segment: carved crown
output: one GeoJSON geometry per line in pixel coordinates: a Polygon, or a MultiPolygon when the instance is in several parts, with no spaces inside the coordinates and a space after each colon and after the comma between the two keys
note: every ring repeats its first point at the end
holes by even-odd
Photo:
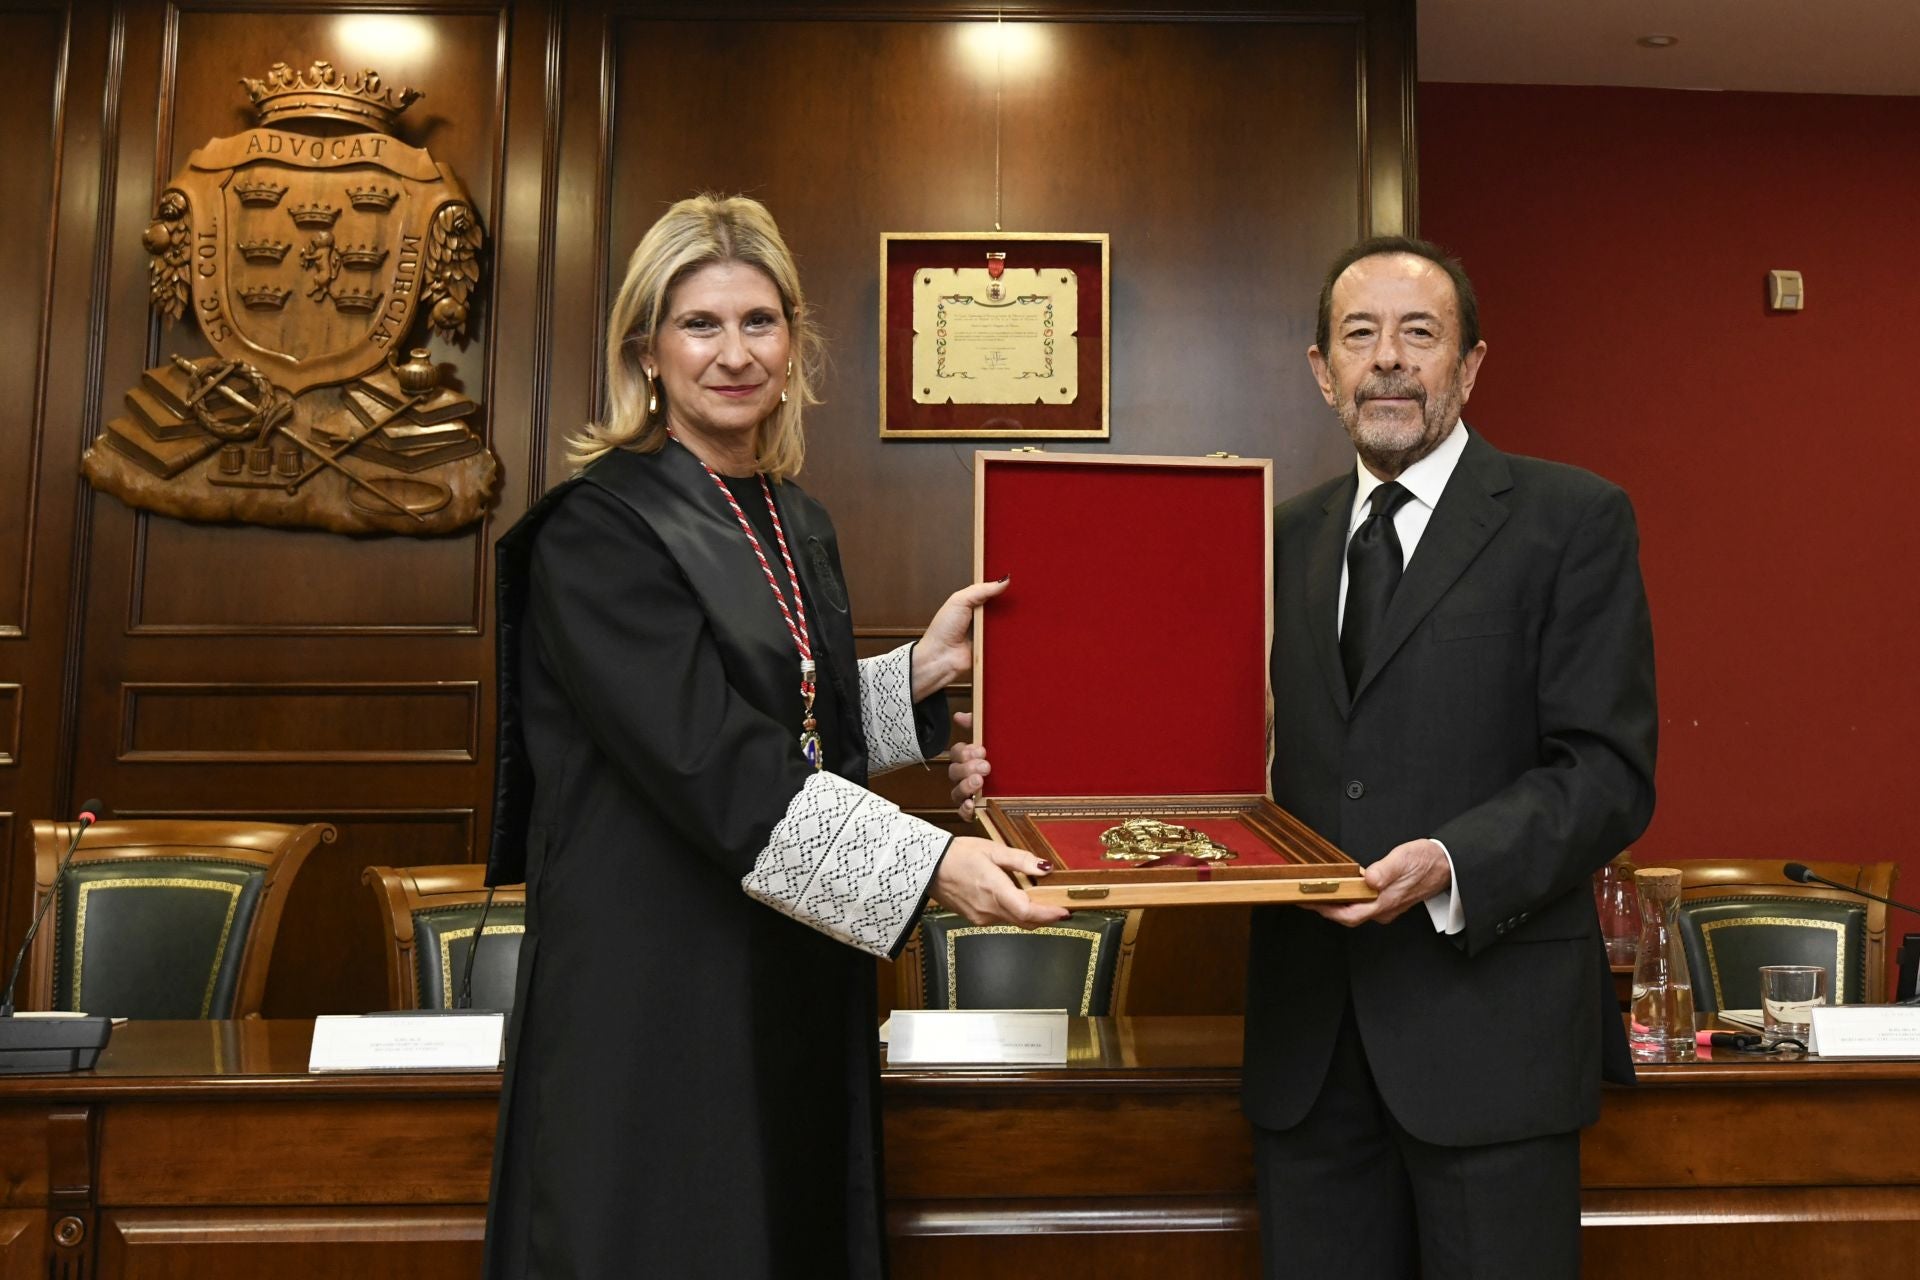
{"type": "Polygon", "coordinates": [[[325,229],[330,228],[340,215],[341,209],[323,201],[317,201],[312,203],[296,204],[289,207],[288,214],[296,224],[303,227],[325,229]]]}
{"type": "Polygon", "coordinates": [[[262,176],[243,176],[234,182],[234,191],[242,203],[250,206],[269,207],[277,205],[289,188],[262,176]]]}
{"type": "Polygon", "coordinates": [[[345,246],[339,249],[339,256],[342,264],[349,269],[370,270],[378,268],[388,255],[388,249],[368,244],[354,244],[345,246]]]}
{"type": "Polygon", "coordinates": [[[290,289],[261,284],[247,287],[239,290],[243,303],[251,309],[266,310],[279,310],[283,307],[291,293],[290,289]]]}
{"type": "Polygon", "coordinates": [[[377,72],[368,68],[350,77],[342,76],[328,61],[316,60],[306,71],[296,71],[283,62],[272,65],[264,79],[240,78],[255,108],[258,124],[267,125],[290,119],[339,120],[390,133],[399,115],[424,94],[407,87],[386,88],[377,72]]]}
{"type": "Polygon", "coordinates": [[[237,248],[248,262],[277,264],[283,259],[292,246],[287,243],[264,239],[238,242],[237,248]]]}
{"type": "Polygon", "coordinates": [[[371,313],[377,308],[383,295],[381,291],[373,290],[360,290],[349,286],[335,289],[333,295],[336,308],[341,312],[354,313],[371,313]]]}
{"type": "Polygon", "coordinates": [[[399,192],[384,186],[368,184],[359,186],[350,186],[345,190],[350,203],[357,210],[384,212],[390,210],[399,198],[399,192]]]}

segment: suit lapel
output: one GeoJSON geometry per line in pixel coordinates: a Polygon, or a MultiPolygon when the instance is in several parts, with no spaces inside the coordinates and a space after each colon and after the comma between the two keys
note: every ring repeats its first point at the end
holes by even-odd
{"type": "MultiPolygon", "coordinates": [[[[1509,516],[1509,509],[1499,496],[1511,488],[1511,474],[1503,455],[1472,433],[1393,596],[1382,629],[1353,694],[1355,702],[1509,516]]],[[[1337,652],[1333,665],[1338,670],[1337,652]]]]}
{"type": "Polygon", "coordinates": [[[1322,507],[1322,519],[1309,548],[1306,587],[1306,618],[1315,658],[1339,713],[1345,719],[1351,706],[1346,679],[1338,648],[1338,591],[1344,559],[1346,534],[1358,478],[1350,474],[1346,484],[1338,486],[1322,507]]]}

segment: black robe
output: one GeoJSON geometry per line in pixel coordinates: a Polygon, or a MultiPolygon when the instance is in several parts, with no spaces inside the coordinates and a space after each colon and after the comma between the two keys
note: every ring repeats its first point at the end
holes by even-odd
{"type": "MultiPolygon", "coordinates": [[[[947,836],[862,789],[869,769],[935,753],[944,744],[944,697],[910,707],[910,650],[858,664],[834,532],[825,512],[792,483],[775,486],[784,530],[802,581],[823,694],[838,703],[821,776],[801,758],[798,657],[758,562],[711,478],[674,443],[652,456],[614,450],[545,499],[500,542],[500,758],[491,882],[525,878],[529,889],[488,1222],[488,1277],[883,1276],[874,975],[871,954],[894,954],[917,916],[947,836]]],[[[777,547],[765,544],[784,587],[777,547]]]]}

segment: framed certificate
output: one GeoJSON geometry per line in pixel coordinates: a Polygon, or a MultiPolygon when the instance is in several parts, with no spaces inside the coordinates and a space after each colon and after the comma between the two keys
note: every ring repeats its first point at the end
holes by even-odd
{"type": "Polygon", "coordinates": [[[880,240],[880,434],[883,439],[940,438],[1109,438],[1109,242],[1105,233],[972,232],[968,233],[882,233],[880,240]]]}

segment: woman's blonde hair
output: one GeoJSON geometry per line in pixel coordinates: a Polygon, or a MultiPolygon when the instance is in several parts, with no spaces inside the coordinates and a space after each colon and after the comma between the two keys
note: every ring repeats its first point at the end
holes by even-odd
{"type": "Polygon", "coordinates": [[[604,421],[590,424],[567,441],[569,463],[578,470],[616,447],[650,454],[665,446],[668,415],[665,387],[655,382],[656,410],[648,412],[650,393],[642,362],[665,315],[672,290],[691,274],[714,262],[740,262],[760,269],[776,286],[788,326],[792,364],[784,400],[760,426],[756,443],[756,467],[777,482],[799,473],[804,458],[803,407],[818,402],[812,389],[818,376],[822,343],[805,304],[794,259],[766,207],[752,198],[705,193],[675,203],[645,234],[634,251],[610,316],[607,349],[608,412],[604,421]]]}

